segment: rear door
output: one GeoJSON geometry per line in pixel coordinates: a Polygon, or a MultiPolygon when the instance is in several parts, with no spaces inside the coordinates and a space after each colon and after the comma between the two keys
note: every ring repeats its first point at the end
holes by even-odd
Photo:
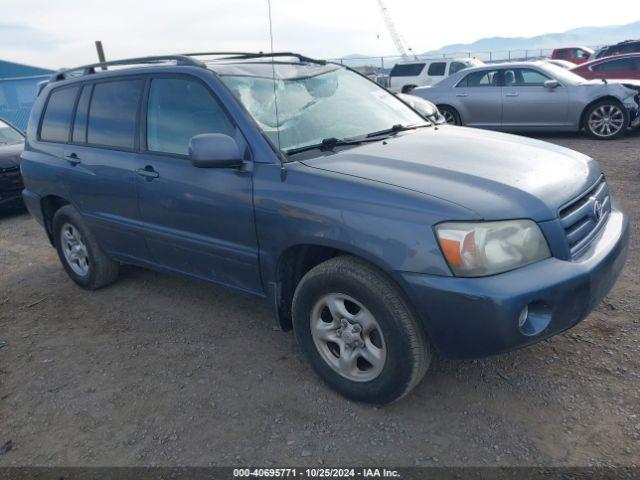
{"type": "Polygon", "coordinates": [[[452,89],[450,101],[458,111],[464,125],[480,127],[499,127],[501,123],[502,107],[502,96],[498,68],[471,72],[467,75],[452,89]]]}
{"type": "Polygon", "coordinates": [[[544,82],[551,79],[548,75],[535,68],[516,68],[503,70],[503,78],[504,86],[502,87],[503,107],[502,125],[505,129],[527,127],[554,127],[569,126],[568,116],[569,98],[568,88],[561,85],[552,89],[544,86],[544,82]]]}
{"type": "MultiPolygon", "coordinates": [[[[104,250],[121,258],[143,258],[147,255],[143,237],[139,232],[140,219],[137,204],[136,177],[133,171],[135,160],[137,115],[142,95],[143,79],[129,77],[75,86],[76,92],[69,108],[73,114],[67,127],[50,128],[46,110],[40,133],[41,140],[46,140],[52,136],[60,141],[65,140],[61,150],[62,164],[65,170],[61,176],[72,202],[82,213],[104,250]]],[[[56,104],[56,90],[54,90],[47,106],[47,111],[56,104]]],[[[67,104],[68,98],[61,105],[67,104]]]]}
{"type": "Polygon", "coordinates": [[[147,244],[154,262],[159,266],[254,293],[262,292],[259,270],[257,238],[255,228],[252,194],[253,183],[251,171],[234,168],[195,168],[188,158],[188,143],[193,136],[204,133],[220,133],[234,137],[248,159],[250,154],[247,143],[212,91],[198,78],[186,75],[152,76],[148,81],[142,128],[141,151],[137,169],[140,210],[145,227],[147,244]]]}

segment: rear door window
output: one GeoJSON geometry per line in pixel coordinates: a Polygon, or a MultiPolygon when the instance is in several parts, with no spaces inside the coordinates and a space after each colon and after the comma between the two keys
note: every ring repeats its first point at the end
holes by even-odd
{"type": "Polygon", "coordinates": [[[219,133],[231,136],[235,135],[235,127],[221,106],[204,85],[196,80],[185,78],[154,78],[151,83],[149,93],[146,124],[147,136],[147,150],[155,152],[183,155],[188,155],[188,147],[190,139],[196,135],[206,133],[219,133]]]}
{"type": "Polygon", "coordinates": [[[446,62],[435,62],[430,64],[428,71],[428,75],[431,76],[442,76],[445,74],[446,66],[446,62]]]}
{"type": "Polygon", "coordinates": [[[88,116],[87,143],[98,146],[112,147],[122,149],[134,149],[135,143],[137,113],[142,91],[143,83],[142,79],[133,79],[95,83],[88,116]]]}
{"type": "Polygon", "coordinates": [[[79,88],[78,86],[74,86],[52,90],[49,97],[43,118],[40,133],[40,139],[46,141],[67,142],[69,138],[69,131],[75,102],[79,88]]]}
{"type": "Polygon", "coordinates": [[[469,74],[461,81],[458,83],[457,87],[463,88],[472,87],[489,87],[498,85],[498,81],[499,75],[498,70],[482,70],[480,71],[476,71],[469,74]]]}
{"type": "Polygon", "coordinates": [[[390,77],[416,76],[420,75],[425,66],[425,63],[416,63],[412,64],[395,64],[390,73],[390,77]]]}

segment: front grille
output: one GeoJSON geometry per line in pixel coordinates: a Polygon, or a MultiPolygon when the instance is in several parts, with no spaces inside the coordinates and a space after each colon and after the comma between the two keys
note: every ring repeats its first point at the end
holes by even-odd
{"type": "Polygon", "coordinates": [[[602,175],[595,184],[577,198],[560,209],[559,217],[564,229],[569,249],[572,257],[579,255],[589,244],[604,224],[611,210],[611,199],[606,181],[602,175]]]}
{"type": "Polygon", "coordinates": [[[19,173],[19,166],[13,166],[9,167],[0,167],[0,174],[15,174],[19,173]]]}

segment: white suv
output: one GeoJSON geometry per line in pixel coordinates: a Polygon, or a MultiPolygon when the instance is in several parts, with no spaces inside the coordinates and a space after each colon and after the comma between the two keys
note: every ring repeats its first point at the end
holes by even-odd
{"type": "Polygon", "coordinates": [[[442,59],[422,60],[396,64],[392,69],[389,75],[390,83],[389,89],[395,92],[410,93],[416,87],[421,86],[432,85],[452,74],[469,67],[482,66],[483,62],[474,58],[462,58],[454,59],[444,58],[442,59]]]}

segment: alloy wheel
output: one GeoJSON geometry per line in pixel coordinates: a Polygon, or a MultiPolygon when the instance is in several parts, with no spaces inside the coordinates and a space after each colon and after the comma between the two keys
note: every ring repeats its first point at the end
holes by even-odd
{"type": "Polygon", "coordinates": [[[612,104],[606,104],[594,109],[589,116],[588,121],[589,129],[597,136],[605,138],[613,136],[620,132],[624,125],[625,121],[625,117],[623,112],[620,107],[612,104]]]}
{"type": "Polygon", "coordinates": [[[79,231],[76,227],[69,223],[65,223],[60,230],[60,236],[62,251],[66,261],[73,272],[82,277],[87,276],[90,268],[87,248],[79,231]]]}
{"type": "Polygon", "coordinates": [[[442,114],[444,118],[446,123],[452,125],[456,125],[456,120],[455,116],[451,111],[447,110],[442,110],[441,113],[442,114]]]}
{"type": "Polygon", "coordinates": [[[353,298],[343,294],[332,293],[324,296],[317,302],[312,311],[310,322],[311,331],[314,343],[323,360],[335,371],[342,376],[350,380],[360,382],[370,381],[376,378],[382,371],[386,362],[387,350],[381,328],[376,319],[367,308],[353,298]]]}

